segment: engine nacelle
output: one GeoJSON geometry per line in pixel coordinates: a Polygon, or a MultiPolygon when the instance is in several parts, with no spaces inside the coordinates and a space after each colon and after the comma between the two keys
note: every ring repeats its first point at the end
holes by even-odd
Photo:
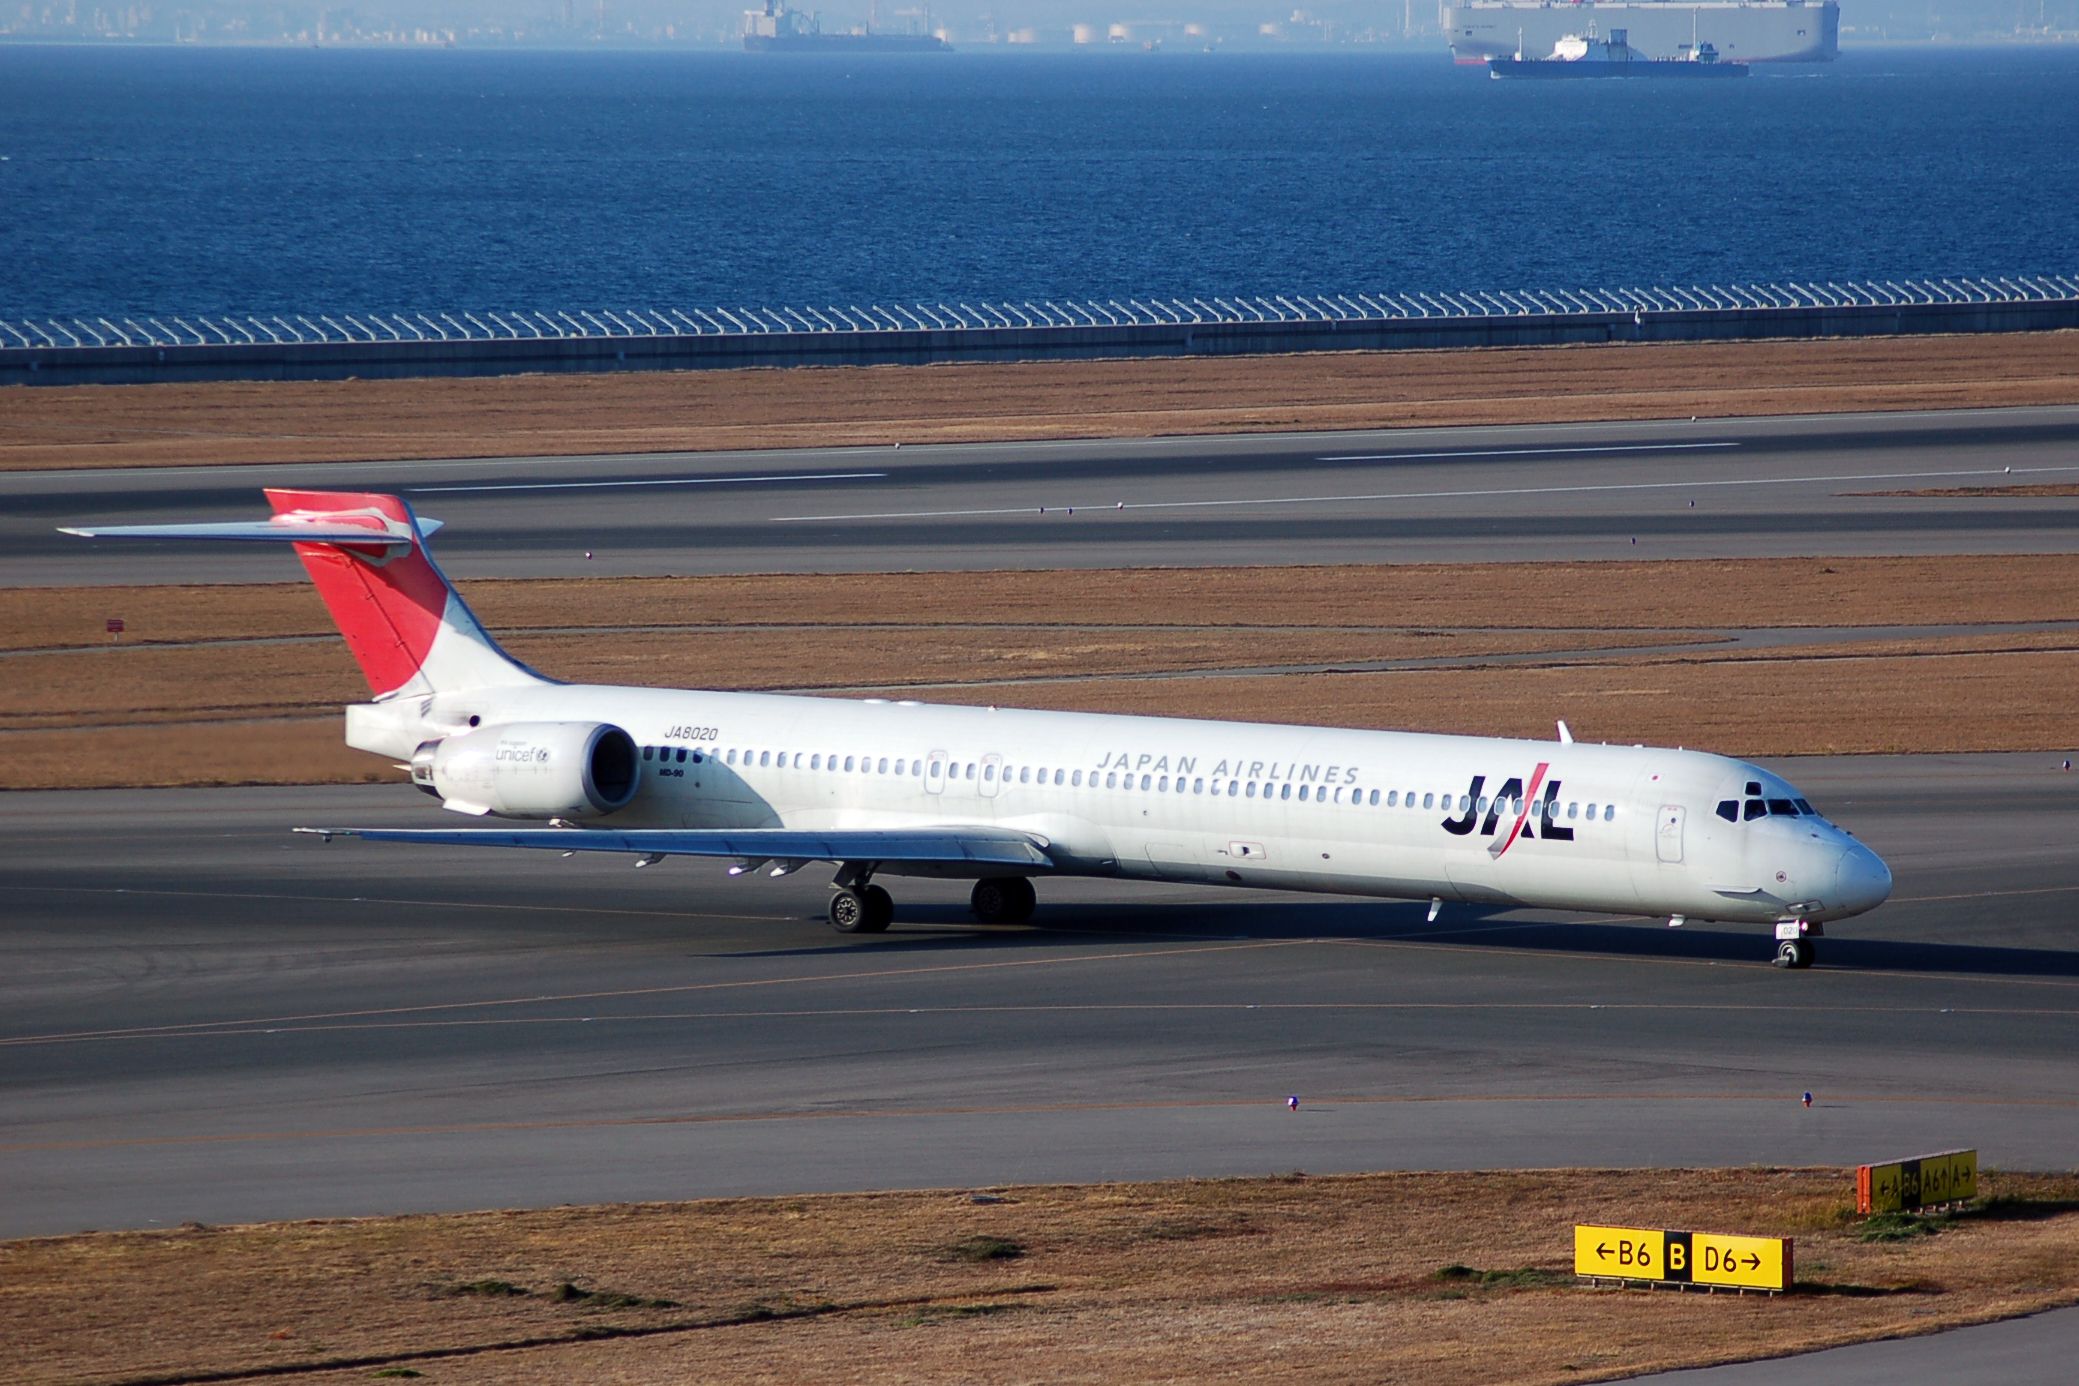
{"type": "Polygon", "coordinates": [[[634,798],[639,782],[639,757],[633,738],[621,728],[607,724],[571,722],[537,722],[487,726],[419,745],[411,760],[412,781],[425,792],[443,800],[445,807],[462,812],[524,818],[585,817],[607,814],[626,806],[634,798]]]}

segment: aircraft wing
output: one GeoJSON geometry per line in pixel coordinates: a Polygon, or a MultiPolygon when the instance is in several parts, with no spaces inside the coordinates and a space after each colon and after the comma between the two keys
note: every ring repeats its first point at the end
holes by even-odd
{"type": "Polygon", "coordinates": [[[678,855],[763,861],[975,864],[1027,868],[1050,868],[1044,839],[1029,833],[983,827],[914,828],[910,829],[819,831],[780,829],[656,829],[622,830],[586,828],[507,829],[495,828],[419,829],[349,828],[297,828],[296,832],[384,842],[627,853],[653,858],[678,855]]]}

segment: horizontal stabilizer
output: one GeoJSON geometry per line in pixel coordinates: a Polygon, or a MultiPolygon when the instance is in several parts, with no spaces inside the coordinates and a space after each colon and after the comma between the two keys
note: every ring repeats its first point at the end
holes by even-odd
{"type": "Polygon", "coordinates": [[[619,830],[579,828],[519,829],[480,828],[426,829],[298,828],[296,832],[426,845],[497,847],[725,858],[921,864],[973,864],[1039,868],[1051,867],[1042,839],[1030,834],[985,828],[832,831],[822,832],[783,829],[724,830],[676,829],[619,830]]]}
{"type": "MultiPolygon", "coordinates": [[[[410,548],[414,541],[409,533],[399,530],[393,532],[331,524],[295,524],[276,521],[253,521],[156,525],[76,527],[61,527],[60,532],[86,538],[148,539],[350,544],[388,548],[410,548]]],[[[420,520],[417,525],[422,536],[439,529],[438,521],[420,520]]]]}

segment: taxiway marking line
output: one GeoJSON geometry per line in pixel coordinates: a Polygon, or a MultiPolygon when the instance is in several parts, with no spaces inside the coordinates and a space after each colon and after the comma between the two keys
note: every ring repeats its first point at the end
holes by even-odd
{"type": "Polygon", "coordinates": [[[477,1028],[580,1025],[597,1026],[694,1022],[933,1017],[977,1015],[1043,1015],[1140,1013],[1469,1012],[1653,1012],[1810,1015],[1825,1014],[2015,1016],[2079,1020],[2079,1010],[2052,1007],[1936,1006],[1925,1003],[1906,1005],[1798,1005],[1721,1003],[1535,1002],[1348,1002],[1277,1003],[1199,1002],[989,1004],[641,1012],[370,1021],[365,1023],[217,1022],[217,1028],[175,1028],[49,1036],[7,1042],[18,1046],[229,1038],[369,1032],[437,1031],[477,1028]]]}
{"type": "Polygon", "coordinates": [[[1081,502],[949,510],[770,516],[769,523],[792,523],[955,518],[1049,514],[1086,510],[1094,515],[1127,511],[1219,508],[1608,493],[1942,479],[1994,476],[2019,476],[2079,471],[2079,464],[2003,470],[1986,468],[1906,472],[1612,483],[1330,495],[1097,503],[1081,502]]]}
{"type": "MultiPolygon", "coordinates": [[[[678,1113],[662,1115],[285,1130],[0,1143],[0,1153],[194,1146],[507,1133],[525,1131],[590,1130],[742,1124],[1045,1115],[1110,1112],[1231,1110],[1269,1105],[1278,1099],[1264,1096],[1122,1102],[1083,1102],[724,1113],[678,1113]]],[[[1721,1102],[1781,1106],[1782,1092],[1655,1092],[1336,1095],[1310,1099],[1310,1108],[1458,1104],[1479,1105],[1577,1103],[1640,1105],[1721,1102]]],[[[2079,1109],[2079,1099],[1849,1093],[1830,1095],[1827,1103],[1927,1107],[2079,1109]]]]}
{"type": "Polygon", "coordinates": [[[818,474],[782,474],[751,476],[695,477],[554,482],[460,484],[404,488],[407,494],[420,495],[461,493],[625,488],[838,481],[887,478],[886,471],[818,474]]]}
{"type": "Polygon", "coordinates": [[[737,990],[818,983],[871,981],[943,974],[977,972],[1301,946],[1318,940],[1252,940],[1137,949],[1128,951],[962,963],[694,983],[576,993],[506,997],[244,1019],[218,1020],[16,1036],[0,1038],[0,1048],[73,1040],[165,1036],[201,1029],[247,1028],[451,1011],[737,990]]]}
{"type": "Polygon", "coordinates": [[[1567,446],[1563,445],[1454,451],[1404,452],[1318,456],[1315,460],[1323,462],[1445,460],[1531,456],[1580,455],[1651,451],[1657,452],[1736,448],[1743,445],[1737,439],[1689,442],[1641,443],[1567,446]]]}

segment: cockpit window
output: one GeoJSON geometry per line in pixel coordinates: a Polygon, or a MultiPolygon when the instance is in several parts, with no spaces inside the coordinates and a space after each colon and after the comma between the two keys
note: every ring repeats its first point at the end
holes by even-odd
{"type": "Polygon", "coordinates": [[[1772,799],[1766,801],[1769,814],[1775,816],[1798,817],[1798,812],[1791,801],[1787,799],[1772,799]]]}
{"type": "Polygon", "coordinates": [[[1761,786],[1759,782],[1747,782],[1745,786],[1745,794],[1750,797],[1757,797],[1761,795],[1762,791],[1761,786]]]}
{"type": "Polygon", "coordinates": [[[1738,801],[1729,799],[1718,803],[1716,810],[1717,815],[1728,822],[1738,822],[1738,801]]]}
{"type": "Polygon", "coordinates": [[[1802,798],[1798,798],[1793,801],[1801,814],[1809,816],[1817,816],[1816,812],[1808,801],[1802,798]]]}
{"type": "Polygon", "coordinates": [[[1743,819],[1751,821],[1766,815],[1766,809],[1763,801],[1757,798],[1745,800],[1743,819]]]}

